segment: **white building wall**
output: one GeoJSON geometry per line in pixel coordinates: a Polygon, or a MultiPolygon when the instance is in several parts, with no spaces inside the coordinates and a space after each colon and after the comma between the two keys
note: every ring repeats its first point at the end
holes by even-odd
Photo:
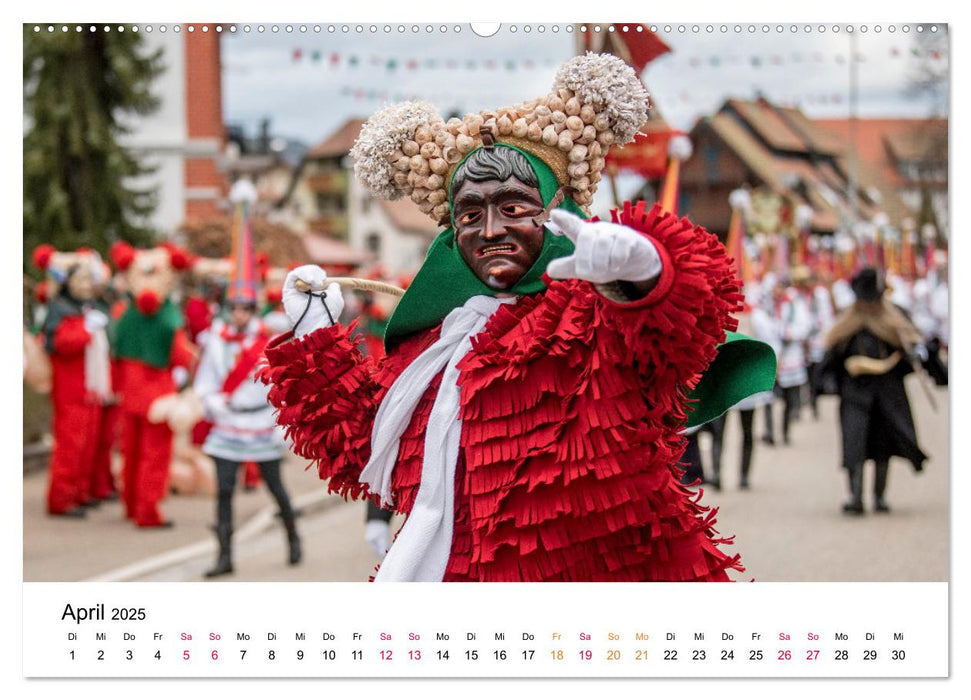
{"type": "Polygon", "coordinates": [[[171,236],[184,218],[186,193],[185,182],[184,155],[189,147],[187,134],[185,77],[186,73],[184,39],[182,34],[166,33],[142,33],[145,51],[150,52],[159,48],[163,49],[162,60],[165,69],[153,82],[151,90],[161,100],[158,110],[151,115],[129,119],[128,124],[132,130],[124,142],[144,159],[145,164],[157,167],[156,173],[136,179],[132,184],[137,187],[155,186],[159,205],[147,223],[164,235],[171,236]]]}
{"type": "Polygon", "coordinates": [[[369,197],[364,186],[353,176],[350,180],[348,199],[349,232],[348,239],[349,245],[356,251],[370,251],[368,240],[371,235],[377,235],[380,241],[377,262],[385,267],[391,275],[414,272],[420,267],[431,242],[430,238],[418,232],[401,231],[394,226],[379,201],[369,197]]]}

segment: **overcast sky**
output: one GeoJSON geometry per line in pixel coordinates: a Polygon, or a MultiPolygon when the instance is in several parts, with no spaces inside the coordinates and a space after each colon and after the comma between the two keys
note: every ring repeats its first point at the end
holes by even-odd
{"type": "MultiPolygon", "coordinates": [[[[292,33],[255,30],[223,35],[225,121],[242,124],[252,133],[261,118],[270,117],[274,134],[316,143],[351,116],[366,116],[388,101],[419,96],[437,105],[443,113],[499,107],[546,93],[558,64],[574,54],[574,37],[563,24],[554,33],[553,26],[505,25],[493,37],[479,38],[465,24],[457,34],[452,24],[444,34],[436,24],[430,34],[422,24],[416,33],[409,24],[401,34],[395,24],[387,34],[381,24],[373,35],[368,24],[359,35],[351,24],[346,35],[339,24],[331,34],[325,24],[317,34],[311,24],[303,34],[296,25],[292,33]]],[[[774,101],[799,105],[811,117],[847,117],[849,112],[850,70],[850,35],[843,24],[836,33],[832,24],[806,32],[802,24],[794,34],[787,23],[779,33],[777,24],[740,26],[712,25],[672,25],[670,34],[660,25],[659,34],[673,50],[649,65],[642,76],[656,105],[673,126],[688,130],[699,116],[713,113],[727,97],[751,98],[759,91],[774,101]]],[[[872,25],[854,30],[859,71],[858,115],[926,117],[935,109],[931,101],[906,96],[905,88],[914,68],[915,29],[905,33],[902,25],[872,25]]],[[[946,38],[936,65],[947,66],[946,38]]]]}

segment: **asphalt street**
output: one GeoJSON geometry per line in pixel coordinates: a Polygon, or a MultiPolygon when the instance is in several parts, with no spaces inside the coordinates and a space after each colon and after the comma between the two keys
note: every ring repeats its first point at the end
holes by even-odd
{"type": "MultiPolygon", "coordinates": [[[[738,580],[775,581],[946,581],[949,573],[949,451],[948,390],[932,388],[936,411],[913,376],[907,383],[921,444],[931,457],[922,474],[915,473],[906,461],[892,461],[886,498],[893,510],[888,514],[872,513],[872,465],[867,466],[865,489],[866,516],[848,517],[840,511],[847,491],[845,473],[838,467],[840,440],[837,422],[837,398],[823,397],[817,421],[806,407],[792,429],[791,445],[770,447],[757,441],[749,491],[738,490],[740,426],[737,414],[728,416],[720,493],[706,486],[701,503],[719,508],[717,529],[724,535],[735,535],[734,545],[727,550],[741,554],[746,571],[735,575],[738,580]]],[[[43,515],[44,473],[24,478],[24,578],[29,581],[102,580],[197,581],[212,562],[215,549],[210,527],[215,514],[212,497],[171,496],[165,503],[166,514],[178,523],[171,531],[141,531],[122,520],[120,503],[106,503],[82,522],[53,519],[43,515]]],[[[364,542],[364,505],[326,494],[323,485],[302,461],[292,458],[285,463],[284,480],[302,511],[298,524],[304,543],[305,559],[298,567],[287,567],[285,537],[266,488],[250,493],[239,492],[236,499],[235,573],[223,580],[250,581],[366,581],[378,561],[364,542]]],[[[708,465],[708,437],[702,435],[702,454],[708,465]]],[[[762,435],[762,416],[756,420],[756,436],[762,435]]]]}

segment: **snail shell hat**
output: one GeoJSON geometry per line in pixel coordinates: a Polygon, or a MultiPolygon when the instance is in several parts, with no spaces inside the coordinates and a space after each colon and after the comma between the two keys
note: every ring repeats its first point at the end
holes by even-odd
{"type": "Polygon", "coordinates": [[[449,186],[454,171],[467,155],[483,145],[506,144],[533,154],[548,165],[562,187],[572,188],[572,199],[587,211],[605,166],[605,157],[610,147],[630,143],[648,119],[648,94],[632,68],[614,55],[588,53],[569,60],[558,69],[551,91],[545,96],[516,105],[444,120],[432,105],[421,100],[392,104],[373,115],[363,126],[351,154],[355,162],[355,174],[374,196],[394,200],[406,195],[438,223],[446,226],[450,220],[449,186]]]}

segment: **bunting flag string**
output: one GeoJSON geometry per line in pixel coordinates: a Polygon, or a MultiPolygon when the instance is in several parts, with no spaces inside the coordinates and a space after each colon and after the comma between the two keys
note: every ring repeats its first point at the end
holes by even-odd
{"type": "MultiPolygon", "coordinates": [[[[670,68],[688,67],[694,69],[730,67],[735,68],[745,65],[758,69],[765,67],[782,67],[799,66],[834,62],[839,65],[845,65],[849,59],[849,54],[842,52],[828,55],[818,51],[807,52],[759,54],[703,55],[685,55],[670,54],[657,64],[670,68]]],[[[928,58],[935,61],[946,60],[946,53],[937,49],[924,49],[914,48],[904,51],[897,47],[893,47],[888,51],[889,58],[900,59],[906,55],[917,58],[928,58]]],[[[883,52],[867,54],[858,51],[855,56],[857,62],[863,63],[880,57],[883,52]]]]}
{"type": "Polygon", "coordinates": [[[540,68],[548,69],[555,68],[558,62],[555,58],[528,58],[520,57],[498,58],[471,58],[467,59],[445,58],[422,58],[406,56],[393,56],[374,54],[350,53],[333,51],[326,53],[316,49],[308,51],[301,47],[292,48],[290,56],[293,63],[306,63],[324,65],[336,71],[343,68],[354,69],[364,67],[381,69],[389,73],[400,71],[438,70],[453,71],[458,70],[475,71],[479,70],[492,71],[503,70],[507,72],[540,68]]]}
{"type": "MultiPolygon", "coordinates": [[[[289,52],[292,62],[326,66],[333,70],[362,68],[381,69],[391,74],[397,71],[456,70],[513,71],[554,68],[557,63],[555,58],[525,58],[521,57],[464,59],[448,58],[423,58],[408,56],[369,54],[355,52],[323,51],[319,49],[308,50],[303,47],[295,47],[289,52]]],[[[711,55],[686,55],[669,54],[657,64],[670,68],[687,67],[694,69],[706,69],[735,68],[746,65],[755,69],[770,68],[782,68],[834,62],[839,65],[845,65],[850,57],[847,53],[841,52],[829,55],[819,51],[790,53],[711,55]]],[[[890,58],[901,59],[907,56],[941,61],[947,59],[947,53],[937,49],[921,49],[916,47],[906,50],[894,46],[887,51],[890,58]]],[[[858,62],[865,62],[879,56],[858,52],[855,57],[858,62]]]]}

